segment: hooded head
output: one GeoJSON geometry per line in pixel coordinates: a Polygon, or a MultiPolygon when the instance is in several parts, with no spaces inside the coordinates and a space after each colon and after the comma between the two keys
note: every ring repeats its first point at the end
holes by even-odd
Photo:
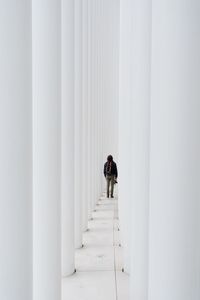
{"type": "Polygon", "coordinates": [[[111,156],[110,154],[107,158],[108,163],[109,162],[112,162],[113,160],[112,154],[111,156]]]}

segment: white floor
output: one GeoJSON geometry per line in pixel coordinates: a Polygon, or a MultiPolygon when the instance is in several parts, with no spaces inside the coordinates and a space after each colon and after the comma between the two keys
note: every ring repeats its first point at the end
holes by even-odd
{"type": "Polygon", "coordinates": [[[118,226],[118,222],[117,199],[108,199],[101,197],[96,207],[96,211],[93,214],[93,220],[89,221],[89,230],[84,234],[83,238],[84,248],[76,250],[76,266],[77,272],[72,276],[63,279],[62,290],[63,297],[62,300],[128,300],[129,283],[129,279],[128,275],[122,272],[123,265],[122,256],[122,249],[120,245],[118,226]]]}

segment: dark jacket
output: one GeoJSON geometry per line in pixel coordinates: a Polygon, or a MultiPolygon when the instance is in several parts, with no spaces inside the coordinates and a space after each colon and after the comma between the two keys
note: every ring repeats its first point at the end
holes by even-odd
{"type": "Polygon", "coordinates": [[[104,176],[106,177],[108,175],[114,175],[117,179],[118,175],[118,172],[116,163],[113,161],[111,163],[111,171],[112,172],[108,173],[109,170],[108,165],[109,162],[106,162],[104,165],[104,176]]]}

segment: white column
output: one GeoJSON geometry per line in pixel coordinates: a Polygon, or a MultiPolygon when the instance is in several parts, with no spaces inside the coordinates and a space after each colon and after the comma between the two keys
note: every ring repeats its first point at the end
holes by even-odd
{"type": "Polygon", "coordinates": [[[24,0],[19,2],[15,1],[1,1],[0,8],[0,80],[1,84],[0,93],[0,135],[1,139],[0,156],[0,232],[1,239],[0,254],[0,299],[13,300],[32,300],[32,148],[32,129],[31,122],[32,118],[31,83],[31,1],[24,0]]]}
{"type": "Polygon", "coordinates": [[[98,9],[99,4],[97,0],[96,3],[95,13],[96,25],[96,32],[95,51],[95,59],[96,79],[96,87],[95,106],[95,128],[96,126],[95,143],[96,162],[95,175],[96,179],[95,188],[95,206],[96,204],[99,196],[98,187],[100,179],[99,174],[99,121],[98,123],[99,119],[99,62],[98,64],[99,56],[99,49],[98,45],[99,35],[99,29],[98,25],[99,21],[98,22],[99,7],[98,9]]]}
{"type": "Polygon", "coordinates": [[[131,77],[132,73],[130,60],[132,56],[131,49],[131,15],[129,1],[130,0],[121,2],[120,11],[120,54],[119,77],[119,144],[118,148],[119,154],[119,166],[118,164],[119,172],[119,203],[118,201],[119,208],[120,230],[120,237],[123,248],[124,269],[128,274],[130,270],[130,251],[131,241],[130,237],[131,215],[130,211],[131,199],[131,169],[130,164],[132,155],[131,146],[131,124],[132,120],[131,115],[131,77]]]}
{"type": "Polygon", "coordinates": [[[61,264],[60,233],[61,229],[60,222],[60,210],[61,206],[60,199],[60,179],[61,175],[60,164],[61,149],[60,144],[60,107],[61,103],[60,56],[60,28],[61,23],[60,8],[60,2],[56,0],[35,0],[32,4],[32,9],[33,31],[32,35],[33,39],[33,163],[34,167],[33,172],[34,176],[33,185],[33,286],[33,300],[60,300],[61,296],[61,264]]]}
{"type": "Polygon", "coordinates": [[[96,205],[97,202],[99,197],[98,189],[98,185],[100,181],[99,172],[99,149],[98,145],[99,139],[99,126],[98,122],[99,116],[99,108],[98,110],[99,102],[99,73],[98,54],[98,50],[99,52],[98,45],[99,36],[98,17],[99,11],[98,7],[99,5],[98,1],[95,1],[95,16],[94,14],[95,20],[95,34],[94,39],[95,45],[94,43],[95,49],[95,53],[94,51],[95,57],[95,62],[94,66],[95,76],[95,99],[94,97],[95,105],[95,110],[94,114],[95,118],[95,140],[94,138],[95,152],[95,193],[94,204],[96,205]]]}
{"type": "Polygon", "coordinates": [[[98,38],[97,42],[98,50],[97,56],[98,76],[98,86],[97,115],[97,120],[98,124],[97,128],[98,132],[97,147],[98,151],[97,168],[97,197],[96,201],[98,201],[100,196],[101,196],[101,186],[102,174],[102,170],[101,151],[101,145],[102,147],[101,138],[101,63],[102,65],[101,56],[101,28],[102,24],[101,13],[101,1],[99,1],[98,4],[97,9],[98,7],[97,14],[97,24],[98,38]]]}
{"type": "Polygon", "coordinates": [[[102,13],[103,3],[104,2],[100,1],[98,3],[98,166],[97,164],[98,170],[98,198],[99,198],[102,192],[102,188],[103,172],[103,165],[104,161],[102,158],[103,145],[102,134],[102,102],[103,104],[102,97],[102,92],[103,88],[102,83],[102,68],[103,64],[102,57],[102,29],[103,17],[102,13]]]}
{"type": "Polygon", "coordinates": [[[92,61],[91,57],[92,51],[92,4],[92,0],[88,0],[88,125],[88,169],[87,167],[88,173],[88,216],[90,220],[92,217],[92,207],[93,209],[92,201],[93,197],[92,192],[92,163],[91,165],[92,159],[92,140],[93,136],[92,131],[93,130],[92,125],[92,116],[93,118],[92,111],[92,61]]]}
{"type": "Polygon", "coordinates": [[[122,228],[122,236],[124,236],[125,252],[125,270],[130,269],[130,256],[131,258],[131,277],[130,281],[131,289],[131,299],[147,300],[148,276],[148,226],[149,204],[149,139],[150,133],[149,129],[150,121],[150,87],[151,23],[151,2],[147,0],[137,1],[126,0],[121,2],[121,52],[120,97],[120,128],[122,128],[121,134],[120,151],[120,167],[122,172],[120,182],[120,209],[122,228]],[[125,201],[125,208],[123,206],[125,201]]]}
{"type": "Polygon", "coordinates": [[[109,0],[101,0],[104,4],[104,21],[102,25],[104,49],[103,50],[103,72],[104,76],[103,85],[104,92],[103,99],[103,109],[104,113],[103,118],[104,144],[104,160],[106,160],[107,155],[112,154],[117,161],[117,148],[118,144],[117,140],[118,134],[118,80],[119,72],[118,74],[119,62],[118,54],[119,48],[119,1],[109,0]]]}
{"type": "Polygon", "coordinates": [[[75,219],[75,247],[79,249],[82,245],[82,0],[75,0],[75,175],[75,219]]]}
{"type": "Polygon", "coordinates": [[[103,45],[104,47],[103,40],[103,29],[104,15],[103,11],[104,7],[104,4],[102,0],[100,3],[100,152],[100,172],[101,184],[100,186],[101,190],[101,195],[104,190],[104,179],[105,181],[103,174],[104,158],[105,160],[103,153],[103,111],[103,89],[104,91],[103,82],[103,45]]]}
{"type": "Polygon", "coordinates": [[[82,221],[83,231],[86,231],[88,227],[88,174],[88,170],[90,162],[88,155],[88,138],[89,140],[88,121],[88,0],[85,0],[82,11],[82,32],[83,38],[82,65],[83,69],[82,88],[83,97],[82,108],[82,134],[83,138],[82,165],[82,193],[83,199],[82,197],[83,202],[82,221]]]}
{"type": "Polygon", "coordinates": [[[62,172],[61,175],[62,217],[62,275],[67,276],[73,273],[75,268],[75,263],[74,259],[75,249],[74,244],[75,240],[74,235],[74,0],[62,0],[62,119],[62,163],[61,168],[62,172]]]}
{"type": "Polygon", "coordinates": [[[119,47],[120,41],[119,37],[120,27],[120,0],[110,0],[110,10],[108,20],[113,20],[110,23],[111,28],[110,29],[110,35],[108,39],[110,44],[110,60],[109,58],[111,64],[110,68],[111,72],[109,81],[110,81],[110,106],[112,113],[110,128],[111,129],[110,134],[110,151],[114,158],[117,163],[118,157],[118,121],[119,99],[119,47]]]}
{"type": "Polygon", "coordinates": [[[92,83],[93,87],[93,95],[92,100],[93,104],[93,108],[92,112],[93,116],[93,155],[92,163],[93,183],[93,200],[92,198],[93,204],[93,208],[95,208],[97,193],[97,83],[97,75],[98,71],[97,66],[97,38],[98,34],[97,29],[97,1],[93,1],[92,8],[92,18],[93,22],[92,27],[92,51],[92,61],[93,79],[92,83]]]}
{"type": "Polygon", "coordinates": [[[177,300],[200,299],[200,206],[199,202],[200,188],[200,161],[199,157],[200,149],[200,87],[199,83],[200,73],[200,22],[199,18],[200,10],[200,2],[196,0],[187,1],[175,0],[153,0],[153,22],[152,33],[153,37],[152,44],[153,53],[152,60],[151,140],[151,173],[150,196],[150,247],[149,262],[150,266],[149,273],[149,300],[177,300]]]}
{"type": "Polygon", "coordinates": [[[132,223],[131,230],[131,239],[132,243],[131,252],[131,298],[143,300],[147,300],[148,295],[148,241],[149,219],[149,155],[150,123],[150,78],[151,56],[151,1],[147,0],[132,0],[130,9],[131,15],[132,51],[131,55],[132,69],[132,80],[131,84],[132,88],[132,107],[131,111],[132,115],[132,124],[131,128],[132,134],[132,161],[131,165],[132,175],[132,194],[131,205],[132,203],[131,216],[132,223]]]}
{"type": "Polygon", "coordinates": [[[90,174],[91,194],[91,209],[93,212],[95,205],[95,154],[95,67],[94,69],[95,53],[94,41],[95,33],[95,1],[90,0],[90,12],[91,28],[90,26],[91,33],[90,31],[91,53],[90,52],[91,58],[90,57],[91,65],[90,63],[91,70],[90,76],[91,80],[91,93],[90,104],[91,124],[90,122],[91,130],[91,134],[90,132],[91,138],[91,162],[90,167],[91,171],[90,174]]]}

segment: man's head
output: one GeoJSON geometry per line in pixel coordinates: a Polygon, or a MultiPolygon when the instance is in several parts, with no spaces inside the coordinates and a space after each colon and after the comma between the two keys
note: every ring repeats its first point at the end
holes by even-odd
{"type": "Polygon", "coordinates": [[[113,158],[112,155],[110,155],[107,157],[107,161],[111,162],[112,160],[113,162],[113,158]]]}

